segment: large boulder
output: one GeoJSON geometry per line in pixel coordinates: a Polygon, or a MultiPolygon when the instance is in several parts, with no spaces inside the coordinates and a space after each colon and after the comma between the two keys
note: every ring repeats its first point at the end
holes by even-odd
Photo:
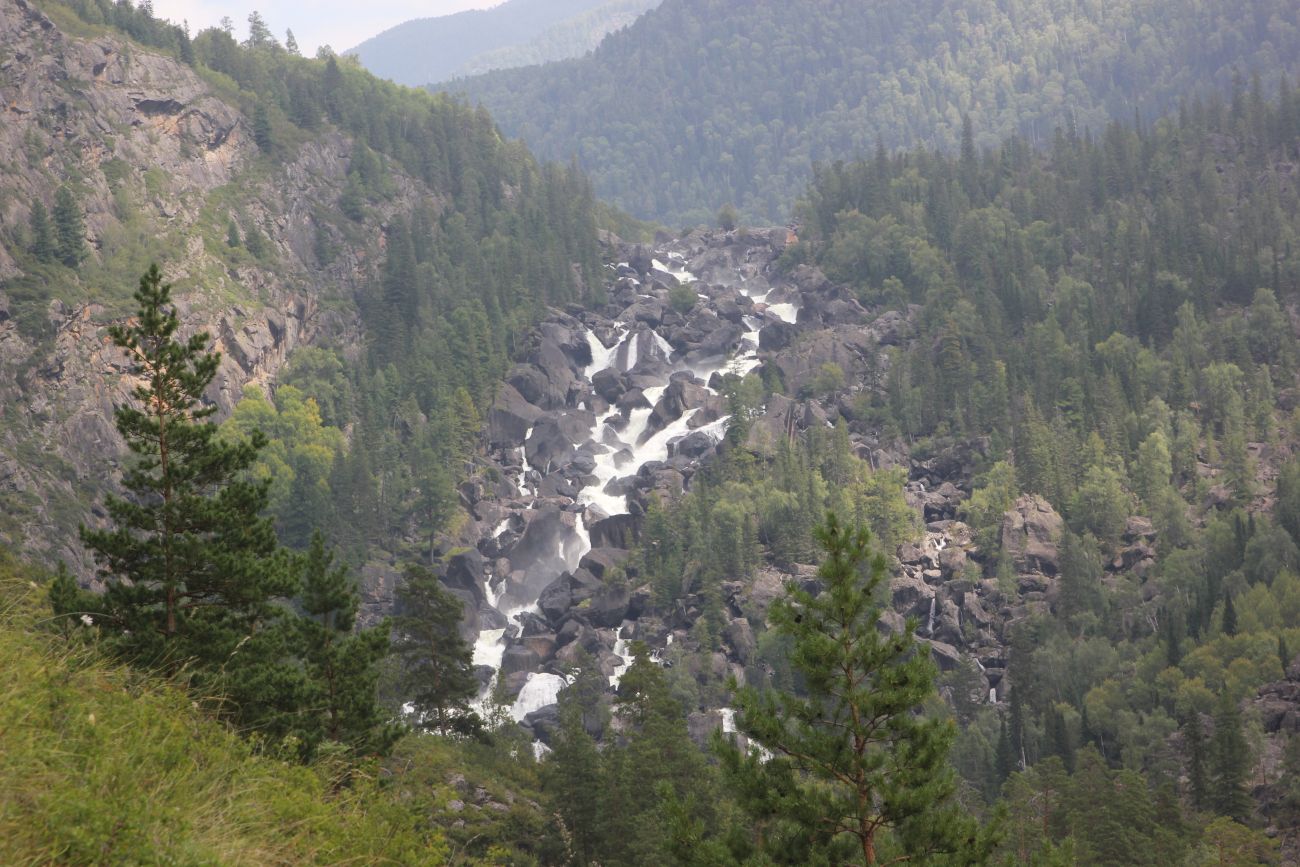
{"type": "Polygon", "coordinates": [[[522,445],[528,431],[544,412],[526,400],[516,387],[508,383],[503,383],[488,414],[488,429],[491,446],[499,448],[513,448],[522,445]]]}
{"type": "Polygon", "coordinates": [[[447,587],[466,591],[472,594],[477,602],[483,601],[483,589],[486,573],[487,562],[483,555],[475,547],[453,555],[448,561],[442,580],[447,587]]]}
{"type": "Polygon", "coordinates": [[[628,514],[609,517],[593,523],[589,529],[592,547],[631,549],[639,539],[641,521],[638,517],[628,514]]]}
{"type": "Polygon", "coordinates": [[[593,548],[582,558],[579,565],[593,574],[598,578],[605,580],[612,570],[621,566],[628,556],[628,551],[616,548],[593,548]]]}
{"type": "Polygon", "coordinates": [[[538,608],[549,623],[560,623],[566,616],[573,604],[573,595],[569,577],[566,573],[543,589],[537,601],[538,608]]]}
{"type": "Polygon", "coordinates": [[[572,410],[564,413],[549,413],[538,419],[524,447],[530,466],[543,472],[566,465],[576,455],[576,445],[587,440],[594,422],[594,416],[590,413],[572,410]]]}
{"type": "Polygon", "coordinates": [[[827,365],[835,365],[844,373],[846,382],[860,381],[878,348],[873,336],[863,329],[852,326],[837,326],[805,334],[803,338],[777,353],[773,360],[782,376],[788,392],[795,394],[812,385],[827,365]]]}
{"type": "Polygon", "coordinates": [[[625,587],[607,587],[587,600],[580,606],[584,617],[593,627],[610,629],[618,627],[623,621],[628,610],[631,594],[625,587]]]}
{"type": "Polygon", "coordinates": [[[1040,573],[1054,577],[1059,571],[1059,547],[1062,539],[1064,526],[1062,518],[1043,497],[1036,495],[1022,495],[1004,517],[1001,532],[1001,543],[1003,552],[1011,556],[1013,565],[1018,573],[1040,573]]]}

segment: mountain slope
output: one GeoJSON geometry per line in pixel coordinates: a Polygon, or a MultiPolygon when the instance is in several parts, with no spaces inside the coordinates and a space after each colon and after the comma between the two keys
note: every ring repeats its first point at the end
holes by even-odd
{"type": "Polygon", "coordinates": [[[346,53],[357,56],[365,67],[377,75],[406,85],[417,86],[448,80],[456,76],[578,56],[596,46],[606,34],[629,23],[660,0],[509,0],[491,8],[405,22],[366,40],[346,53]]]}
{"type": "Polygon", "coordinates": [[[784,219],[815,161],[854,157],[883,144],[888,148],[920,144],[955,149],[961,138],[962,114],[977,118],[981,144],[991,145],[1016,132],[1041,142],[1072,118],[1078,129],[1098,129],[1109,119],[1163,113],[1184,96],[1229,85],[1234,68],[1245,74],[1294,72],[1300,53],[1300,9],[1285,0],[1135,0],[1085,5],[1073,0],[961,0],[957,2],[781,0],[669,0],[625,30],[612,35],[590,56],[531,70],[501,71],[457,83],[455,88],[487,106],[507,133],[520,136],[541,154],[564,161],[574,155],[593,177],[598,194],[640,217],[676,222],[709,220],[722,204],[732,202],[754,219],[784,219]]]}
{"type": "Polygon", "coordinates": [[[90,506],[114,482],[122,445],[112,425],[112,407],[125,401],[132,385],[104,330],[130,310],[130,292],[151,260],[175,283],[187,330],[208,330],[224,360],[209,397],[226,413],[237,408],[246,386],[294,382],[309,423],[334,429],[319,460],[277,460],[288,511],[277,516],[283,533],[322,527],[360,563],[377,550],[395,556],[409,545],[421,546],[455,514],[455,487],[478,414],[505,368],[513,335],[528,328],[545,305],[584,298],[598,268],[590,192],[579,176],[535,162],[523,147],[503,140],[484,112],[379,81],[348,62],[296,58],[272,43],[242,48],[220,30],[205,31],[194,38],[127,6],[73,5],[0,0],[0,51],[8,57],[0,87],[7,114],[0,136],[7,162],[0,169],[0,495],[0,540],[67,561],[89,575],[74,530],[97,519],[90,506]],[[65,261],[44,251],[37,225],[68,201],[79,253],[65,261]]]}

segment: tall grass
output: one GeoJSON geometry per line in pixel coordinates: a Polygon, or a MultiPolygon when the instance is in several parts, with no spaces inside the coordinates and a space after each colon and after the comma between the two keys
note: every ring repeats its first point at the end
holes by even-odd
{"type": "Polygon", "coordinates": [[[448,858],[444,839],[427,821],[386,792],[372,774],[350,772],[348,786],[337,786],[342,767],[327,763],[304,767],[264,756],[197,707],[183,690],[102,660],[93,647],[48,628],[44,590],[0,550],[0,865],[117,865],[442,864],[448,858]]]}

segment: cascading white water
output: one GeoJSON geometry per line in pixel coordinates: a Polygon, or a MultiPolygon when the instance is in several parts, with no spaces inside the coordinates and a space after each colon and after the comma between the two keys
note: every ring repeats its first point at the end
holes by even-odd
{"type": "Polygon", "coordinates": [[[530,673],[511,709],[511,716],[517,722],[522,722],[528,714],[556,703],[559,693],[567,684],[565,678],[557,674],[542,672],[530,673]]]}
{"type": "Polygon", "coordinates": [[[626,626],[622,625],[618,630],[613,651],[614,656],[619,657],[620,661],[616,666],[614,673],[609,676],[609,683],[612,688],[617,688],[622,676],[630,666],[632,660],[629,651],[629,640],[623,637],[623,633],[626,626]]]}
{"type": "Polygon", "coordinates": [[[933,636],[934,630],[934,624],[937,596],[931,596],[930,598],[929,613],[927,623],[926,632],[927,636],[933,636]]]}
{"type": "MultiPolygon", "coordinates": [[[[701,409],[689,409],[659,431],[649,432],[652,415],[667,391],[671,374],[688,369],[711,394],[718,394],[707,385],[712,374],[719,371],[744,375],[761,365],[758,350],[761,327],[775,319],[794,323],[798,312],[796,303],[768,304],[767,315],[746,315],[743,320],[746,330],[734,355],[691,363],[673,362],[674,348],[659,332],[632,321],[615,325],[608,346],[588,328],[584,336],[592,360],[580,372],[589,387],[594,376],[611,367],[623,375],[651,357],[667,363],[668,373],[659,377],[659,384],[641,387],[646,404],[630,410],[612,409],[595,420],[587,445],[595,465],[576,499],[580,506],[570,530],[559,532],[556,555],[567,571],[575,571],[592,545],[587,523],[597,517],[628,513],[627,495],[605,491],[612,483],[634,476],[647,462],[667,460],[671,443],[692,432],[691,425],[701,409]]],[[[512,627],[482,630],[474,646],[474,663],[499,670],[508,641],[525,613],[540,611],[537,599],[505,609],[501,608],[507,585],[503,580],[495,592],[488,577],[483,588],[487,604],[502,612],[512,627]]],[[[530,673],[509,711],[513,720],[523,721],[528,714],[553,704],[567,680],[551,671],[530,673]]],[[[538,508],[539,490],[529,481],[534,468],[529,465],[526,449],[520,449],[521,474],[516,486],[528,509],[538,508]]],[[[686,286],[697,282],[680,254],[670,253],[665,261],[654,260],[651,266],[672,275],[686,286]]],[[[615,689],[631,661],[622,625],[617,633],[613,652],[621,659],[608,679],[615,689]]],[[[697,428],[717,442],[726,434],[727,416],[697,428]]],[[[738,276],[741,292],[757,303],[763,303],[772,291],[752,292],[738,276]]],[[[734,711],[724,710],[724,730],[734,731],[734,711]]],[[[510,527],[506,520],[493,533],[499,538],[510,527]]],[[[642,364],[637,375],[664,368],[642,364]]],[[[484,704],[496,681],[496,673],[484,691],[484,704]]],[[[540,755],[546,748],[535,741],[534,752],[540,755]]],[[[595,403],[584,401],[581,407],[591,410],[595,403]]],[[[525,443],[533,437],[531,426],[525,434],[525,443]]]]}
{"type": "MultiPolygon", "coordinates": [[[[518,487],[519,493],[523,496],[528,496],[531,492],[527,483],[528,476],[531,471],[527,456],[526,445],[520,447],[521,471],[518,487]]],[[[524,444],[532,437],[533,427],[529,427],[524,436],[524,444]]]]}

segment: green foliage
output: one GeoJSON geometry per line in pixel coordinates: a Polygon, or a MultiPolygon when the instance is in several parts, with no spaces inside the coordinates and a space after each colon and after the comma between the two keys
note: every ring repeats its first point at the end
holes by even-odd
{"type": "Polygon", "coordinates": [[[39,199],[35,199],[32,204],[29,220],[29,233],[28,252],[39,262],[45,264],[53,263],[58,257],[58,249],[55,238],[55,230],[50,221],[49,215],[44,205],[39,199]]]}
{"type": "Polygon", "coordinates": [[[80,206],[70,189],[65,186],[60,188],[56,196],[52,215],[55,235],[55,255],[58,260],[70,268],[77,268],[88,254],[85,238],[84,216],[80,206]]]}
{"type": "Polygon", "coordinates": [[[875,590],[886,578],[886,561],[871,551],[867,530],[843,530],[832,513],[817,535],[827,554],[817,574],[824,587],[819,596],[790,586],[787,597],[774,603],[770,616],[775,628],[793,639],[791,663],[803,677],[807,695],[743,688],[736,693],[737,729],[767,754],[718,741],[724,770],[741,803],[753,818],[759,847],[781,863],[886,863],[894,857],[920,858],[928,863],[987,864],[994,836],[981,830],[953,799],[957,787],[946,757],[955,733],[949,721],[914,717],[914,710],[934,692],[935,668],[913,639],[913,624],[901,635],[880,635],[875,590]]]}
{"type": "Polygon", "coordinates": [[[1079,751],[1077,769],[1070,775],[1056,756],[1010,778],[1003,790],[1008,809],[1007,836],[1002,850],[1012,864],[1070,864],[1161,865],[1181,863],[1189,835],[1176,800],[1171,799],[1167,790],[1153,792],[1141,775],[1131,770],[1111,770],[1093,747],[1079,751]]]}
{"type": "Polygon", "coordinates": [[[369,767],[361,774],[332,760],[305,767],[256,753],[254,746],[211,717],[186,689],[110,663],[76,637],[86,627],[72,626],[70,639],[50,632],[37,572],[21,568],[0,552],[0,860],[7,864],[64,863],[89,864],[161,863],[324,864],[385,859],[395,863],[441,863],[449,854],[441,829],[429,826],[417,808],[392,796],[369,767]]]}
{"type": "Polygon", "coordinates": [[[471,663],[472,651],[459,634],[462,605],[460,599],[442,587],[433,572],[415,565],[407,568],[404,582],[398,589],[398,615],[394,622],[393,653],[398,663],[397,692],[411,705],[414,726],[441,734],[476,735],[482,733],[482,720],[468,707],[478,690],[471,663]]]}
{"type": "Polygon", "coordinates": [[[717,787],[716,773],[688,735],[684,707],[674,698],[664,669],[652,662],[643,643],[633,646],[633,661],[621,678],[616,705],[618,738],[606,734],[602,749],[598,749],[592,735],[604,732],[600,696],[606,680],[587,658],[581,662],[570,685],[560,693],[560,728],[553,752],[542,766],[549,796],[563,829],[559,832],[565,848],[576,863],[631,867],[644,864],[679,863],[732,863],[727,839],[732,832],[730,808],[717,787]]]}
{"type": "Polygon", "coordinates": [[[233,441],[251,437],[259,430],[265,441],[251,469],[254,478],[269,482],[267,507],[275,517],[280,539],[291,547],[305,548],[315,527],[329,526],[335,518],[330,480],[335,462],[344,450],[344,437],[338,429],[324,424],[317,403],[295,386],[286,384],[276,390],[274,403],[255,387],[250,387],[222,427],[223,436],[233,441]]]}
{"type": "MultiPolygon", "coordinates": [[[[520,135],[541,156],[577,160],[591,173],[601,197],[638,216],[676,225],[710,223],[724,202],[733,202],[746,217],[781,221],[808,178],[809,159],[829,162],[882,148],[913,147],[968,154],[940,188],[908,185],[919,202],[932,202],[948,232],[964,222],[952,211],[958,197],[982,207],[995,195],[982,149],[1018,134],[1028,142],[1051,145],[1054,128],[1089,131],[1099,140],[1106,121],[1158,116],[1180,100],[1226,86],[1236,70],[1295,74],[1300,53],[1296,13],[1286,0],[1254,0],[1246,6],[1200,0],[1110,2],[1093,9],[1063,0],[972,0],[935,7],[899,0],[863,4],[849,0],[762,0],[741,5],[725,0],[666,0],[627,29],[612,34],[589,56],[537,69],[506,70],[455,82],[453,86],[487,107],[509,135],[520,135]]],[[[1126,161],[1109,173],[1106,181],[1136,189],[1134,167],[1126,161]]],[[[960,229],[992,237],[1001,233],[969,222],[960,229]]],[[[1137,152],[1108,144],[1115,156],[1127,158],[1137,152]]],[[[999,271],[1006,260],[987,262],[999,271]]]]}
{"type": "Polygon", "coordinates": [[[345,567],[334,563],[334,553],[326,551],[323,538],[318,531],[313,537],[302,564],[301,616],[296,622],[306,690],[298,705],[307,712],[300,715],[300,738],[314,750],[324,741],[343,745],[352,756],[387,755],[403,730],[385,719],[377,700],[378,667],[389,651],[389,625],[387,621],[360,631],[355,628],[360,596],[345,567]]]}
{"type": "Polygon", "coordinates": [[[720,208],[717,217],[717,223],[722,230],[726,232],[732,231],[736,229],[739,223],[739,214],[734,205],[727,203],[720,208]]]}
{"type": "Polygon", "coordinates": [[[678,314],[686,315],[695,307],[699,300],[696,290],[691,285],[676,285],[669,290],[669,304],[678,314]]]}
{"type": "MultiPolygon", "coordinates": [[[[193,663],[200,681],[238,691],[226,665],[243,644],[264,628],[271,632],[283,615],[272,599],[293,593],[295,577],[288,557],[278,546],[270,520],[260,516],[267,502],[267,484],[242,479],[266,441],[256,432],[240,443],[221,440],[210,417],[216,408],[202,405],[201,396],[216,373],[219,356],[208,352],[209,336],[201,332],[182,342],[175,337],[179,321],[160,273],[155,265],[142,277],[135,297],[140,309],[132,325],[112,327],[110,335],[131,360],[133,374],[141,379],[132,394],[136,404],[116,408],[116,424],[136,459],[121,481],[131,499],[109,496],[106,506],[113,528],[83,530],[82,539],[94,554],[107,590],[101,597],[86,597],[57,613],[70,618],[86,613],[117,653],[139,665],[176,672],[193,663]]],[[[248,649],[233,668],[238,669],[253,651],[248,649]]]]}
{"type": "Polygon", "coordinates": [[[1208,804],[1217,814],[1243,822],[1249,818],[1253,805],[1244,785],[1250,770],[1250,751],[1243,732],[1240,711],[1236,702],[1225,692],[1221,697],[1214,716],[1214,730],[1209,745],[1208,804]]]}

